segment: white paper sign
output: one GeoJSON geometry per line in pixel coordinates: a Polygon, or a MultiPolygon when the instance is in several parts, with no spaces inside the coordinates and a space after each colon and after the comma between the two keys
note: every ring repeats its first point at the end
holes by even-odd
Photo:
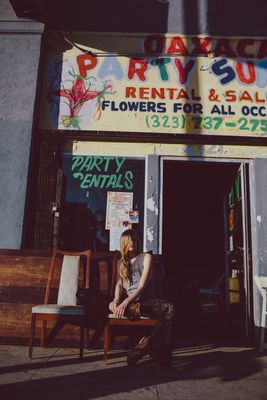
{"type": "Polygon", "coordinates": [[[106,229],[117,228],[128,228],[129,222],[129,211],[132,210],[133,198],[133,193],[123,192],[107,192],[107,199],[106,222],[106,229]]]}

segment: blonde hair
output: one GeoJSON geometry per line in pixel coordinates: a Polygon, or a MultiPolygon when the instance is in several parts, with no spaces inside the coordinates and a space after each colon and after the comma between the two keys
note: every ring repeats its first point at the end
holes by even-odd
{"type": "Polygon", "coordinates": [[[127,280],[131,281],[131,265],[130,260],[134,257],[140,253],[140,241],[136,231],[132,230],[133,229],[128,229],[122,233],[120,240],[120,245],[121,259],[119,271],[120,276],[123,280],[127,280]],[[128,249],[130,240],[137,244],[136,245],[134,252],[129,253],[128,249]]]}

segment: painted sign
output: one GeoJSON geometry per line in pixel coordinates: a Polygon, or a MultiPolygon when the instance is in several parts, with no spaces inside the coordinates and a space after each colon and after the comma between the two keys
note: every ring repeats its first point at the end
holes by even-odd
{"type": "Polygon", "coordinates": [[[79,181],[81,189],[98,188],[103,189],[115,189],[119,190],[125,189],[129,190],[133,189],[133,181],[134,175],[132,170],[125,170],[122,168],[125,162],[126,158],[124,157],[98,156],[92,156],[94,155],[86,156],[80,155],[73,157],[71,166],[72,176],[75,180],[79,181]]]}
{"type": "Polygon", "coordinates": [[[63,45],[52,36],[48,47],[42,99],[43,101],[40,128],[47,129],[64,129],[94,131],[112,131],[211,134],[222,135],[267,136],[267,39],[241,38],[237,39],[202,37],[184,37],[175,35],[125,36],[100,34],[81,39],[73,37],[73,45],[64,52],[60,51],[63,45]]]}

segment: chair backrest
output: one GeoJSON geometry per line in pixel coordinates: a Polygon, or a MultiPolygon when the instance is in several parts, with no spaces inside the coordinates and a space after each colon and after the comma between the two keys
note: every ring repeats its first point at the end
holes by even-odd
{"type": "Polygon", "coordinates": [[[105,252],[96,252],[92,253],[92,266],[91,275],[90,286],[99,291],[105,294],[112,295],[115,288],[117,277],[117,263],[120,253],[117,251],[109,251],[105,252]]]}
{"type": "Polygon", "coordinates": [[[91,250],[87,250],[79,252],[72,252],[55,249],[54,248],[53,253],[51,260],[46,291],[45,300],[45,304],[48,304],[52,285],[53,276],[57,265],[61,266],[60,274],[57,304],[64,305],[76,305],[77,303],[76,296],[81,268],[83,273],[83,287],[89,287],[90,277],[91,250]],[[82,263],[85,258],[86,262],[82,263]]]}
{"type": "Polygon", "coordinates": [[[80,256],[72,256],[64,255],[63,260],[61,271],[59,288],[58,295],[57,304],[62,305],[76,305],[77,303],[76,293],[78,288],[78,284],[80,264],[80,256]]]}
{"type": "Polygon", "coordinates": [[[211,289],[217,289],[223,280],[225,275],[225,272],[223,272],[213,283],[211,287],[211,289]]]}

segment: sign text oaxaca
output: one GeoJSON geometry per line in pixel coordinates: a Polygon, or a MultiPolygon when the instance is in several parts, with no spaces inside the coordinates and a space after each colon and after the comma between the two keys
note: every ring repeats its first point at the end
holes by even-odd
{"type": "Polygon", "coordinates": [[[44,102],[40,128],[100,131],[119,131],[210,134],[221,135],[267,136],[267,39],[239,38],[184,37],[175,35],[136,37],[120,37],[120,50],[122,41],[127,54],[121,52],[117,54],[104,52],[103,48],[111,48],[116,52],[118,37],[101,35],[101,41],[98,36],[90,36],[90,47],[74,48],[62,54],[50,53],[48,55],[43,98],[44,102]],[[104,43],[106,47],[102,46],[98,43],[104,43]]]}

